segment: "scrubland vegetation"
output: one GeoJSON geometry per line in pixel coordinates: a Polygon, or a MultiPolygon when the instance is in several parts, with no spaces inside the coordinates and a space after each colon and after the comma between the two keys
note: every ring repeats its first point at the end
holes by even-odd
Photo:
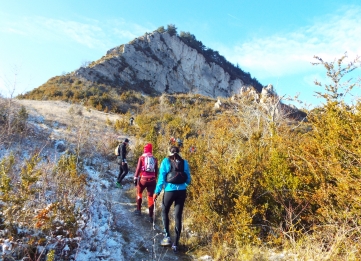
{"type": "MultiPolygon", "coordinates": [[[[236,100],[221,99],[223,107],[214,110],[215,100],[197,95],[163,95],[159,97],[142,96],[138,93],[129,91],[110,95],[117,103],[124,98],[123,120],[103,122],[116,131],[135,136],[136,143],[130,165],[135,167],[135,161],[141,153],[145,141],[152,142],[155,156],[160,160],[167,155],[170,137],[183,139],[182,155],[189,161],[193,180],[188,192],[184,216],[184,231],[181,241],[189,253],[208,254],[216,260],[271,260],[272,255],[282,253],[276,260],[361,260],[361,104],[359,99],[353,105],[344,101],[344,94],[359,86],[343,79],[356,67],[357,60],[345,66],[343,62],[346,57],[329,63],[316,56],[316,63],[325,68],[331,84],[315,83],[321,86],[319,94],[324,103],[316,108],[306,111],[308,117],[303,121],[296,121],[289,118],[286,112],[265,110],[264,106],[245,96],[236,100]],[[135,117],[135,125],[130,126],[127,121],[132,113],[135,117]],[[196,151],[188,150],[193,145],[196,151]]],[[[76,221],[79,216],[74,202],[82,198],[86,179],[82,173],[82,162],[87,156],[82,149],[83,145],[74,148],[73,152],[59,159],[54,166],[47,165],[45,160],[39,157],[40,148],[20,164],[14,162],[23,160],[12,154],[0,159],[1,227],[8,237],[20,237],[17,232],[18,227],[25,228],[29,239],[23,255],[34,256],[29,252],[36,246],[47,242],[45,235],[60,228],[72,239],[77,230],[76,221]],[[43,181],[40,187],[36,185],[39,180],[43,181]],[[39,210],[34,215],[34,205],[39,210]]],[[[26,135],[32,135],[26,124],[26,110],[18,108],[2,119],[0,145],[5,148],[8,141],[20,140],[26,135]]],[[[92,150],[105,155],[115,145],[115,141],[109,140],[107,145],[94,145],[92,150]]],[[[0,109],[3,115],[9,114],[7,103],[2,103],[0,109]]],[[[117,107],[109,101],[108,109],[117,107]]],[[[55,97],[66,99],[64,93],[55,97]]],[[[100,96],[108,95],[105,91],[100,96]]]]}
{"type": "Polygon", "coordinates": [[[317,82],[324,89],[318,93],[324,104],[309,111],[306,121],[291,121],[285,113],[274,114],[245,97],[235,101],[223,100],[224,107],[218,110],[213,109],[213,102],[201,97],[182,95],[167,98],[164,94],[160,102],[156,99],[147,99],[135,121],[138,125],[136,129],[127,131],[153,143],[158,158],[163,158],[166,154],[166,149],[171,136],[178,137],[184,140],[183,155],[189,161],[193,177],[193,183],[189,190],[185,216],[185,228],[197,237],[190,237],[186,243],[189,249],[209,254],[217,260],[267,260],[273,251],[285,251],[285,260],[350,260],[357,260],[361,258],[360,225],[361,173],[360,154],[361,142],[360,138],[361,117],[359,100],[354,104],[345,103],[343,94],[352,90],[357,84],[342,79],[357,66],[355,62],[343,67],[342,63],[346,57],[333,62],[325,62],[316,56],[316,62],[325,68],[331,83],[323,85],[317,82]],[[190,146],[195,146],[196,152],[189,152],[190,146]]]}
{"type": "Polygon", "coordinates": [[[52,77],[49,81],[38,88],[28,93],[19,96],[20,99],[49,100],[57,100],[80,104],[92,108],[94,108],[100,111],[119,113],[125,113],[130,109],[134,109],[138,105],[144,103],[144,97],[136,95],[134,90],[129,90],[127,84],[121,88],[117,88],[105,83],[97,84],[84,80],[80,80],[70,74],[68,75],[52,77]]]}

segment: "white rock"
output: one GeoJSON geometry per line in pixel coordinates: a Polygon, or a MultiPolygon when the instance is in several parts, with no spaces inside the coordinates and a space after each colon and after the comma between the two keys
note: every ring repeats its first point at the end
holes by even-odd
{"type": "Polygon", "coordinates": [[[100,62],[93,67],[81,68],[74,72],[76,76],[92,81],[97,81],[100,79],[104,79],[114,82],[122,83],[127,82],[136,85],[143,81],[147,83],[152,88],[162,93],[190,93],[199,94],[215,98],[218,97],[229,97],[235,94],[239,94],[245,86],[241,79],[231,80],[229,75],[223,68],[216,64],[206,62],[204,56],[192,48],[185,44],[177,37],[171,36],[167,33],[161,33],[155,32],[145,36],[137,38],[122,48],[117,47],[112,49],[107,52],[107,56],[100,62]]]}

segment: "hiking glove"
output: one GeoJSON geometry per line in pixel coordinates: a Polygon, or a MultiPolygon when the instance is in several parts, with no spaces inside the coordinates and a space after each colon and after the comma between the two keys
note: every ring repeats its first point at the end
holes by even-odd
{"type": "Polygon", "coordinates": [[[136,177],[134,177],[134,181],[133,182],[135,186],[137,186],[138,178],[136,177]]]}

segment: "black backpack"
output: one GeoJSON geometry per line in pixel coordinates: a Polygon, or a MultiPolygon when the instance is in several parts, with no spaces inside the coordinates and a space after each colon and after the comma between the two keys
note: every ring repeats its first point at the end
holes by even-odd
{"type": "Polygon", "coordinates": [[[169,173],[167,174],[166,178],[166,182],[176,184],[182,184],[186,182],[187,178],[187,176],[185,172],[184,171],[184,160],[182,159],[177,159],[173,160],[169,158],[169,160],[171,165],[171,169],[169,173]]]}

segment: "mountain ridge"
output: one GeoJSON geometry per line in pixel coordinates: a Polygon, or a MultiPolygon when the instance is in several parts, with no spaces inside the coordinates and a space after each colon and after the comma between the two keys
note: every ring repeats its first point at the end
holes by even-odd
{"type": "MultiPolygon", "coordinates": [[[[148,88],[160,93],[189,93],[205,95],[213,98],[220,97],[229,97],[240,92],[241,88],[247,88],[254,87],[259,93],[261,90],[261,84],[257,81],[251,78],[249,74],[243,72],[239,69],[238,77],[234,72],[238,69],[233,66],[233,74],[230,70],[232,66],[221,56],[216,52],[210,49],[203,48],[204,53],[201,53],[202,49],[197,49],[190,46],[186,43],[185,36],[172,35],[166,31],[162,33],[155,31],[136,38],[127,44],[121,45],[108,50],[105,56],[86,67],[81,67],[73,73],[76,77],[94,82],[106,83],[115,86],[120,86],[129,85],[133,89],[140,85],[142,91],[149,92],[148,88]],[[207,53],[212,55],[206,57],[207,53]],[[249,84],[253,82],[255,86],[249,84]]],[[[188,35],[184,33],[181,35],[188,35]]],[[[193,42],[197,40],[194,38],[193,42]]]]}
{"type": "Polygon", "coordinates": [[[260,94],[263,86],[254,78],[229,62],[216,51],[206,47],[191,34],[187,32],[181,32],[178,36],[175,26],[169,24],[167,30],[161,27],[151,33],[147,33],[134,39],[128,43],[109,49],[104,56],[97,60],[89,63],[72,72],[65,75],[53,77],[37,88],[25,94],[25,98],[33,98],[39,96],[34,99],[58,99],[63,95],[66,100],[75,96],[90,98],[87,94],[74,95],[77,91],[72,89],[73,82],[86,83],[86,88],[74,88],[85,92],[91,87],[103,85],[115,90],[119,94],[131,90],[145,94],[158,96],[164,93],[171,94],[183,93],[198,94],[213,98],[224,97],[229,97],[251,88],[260,94]]]}

